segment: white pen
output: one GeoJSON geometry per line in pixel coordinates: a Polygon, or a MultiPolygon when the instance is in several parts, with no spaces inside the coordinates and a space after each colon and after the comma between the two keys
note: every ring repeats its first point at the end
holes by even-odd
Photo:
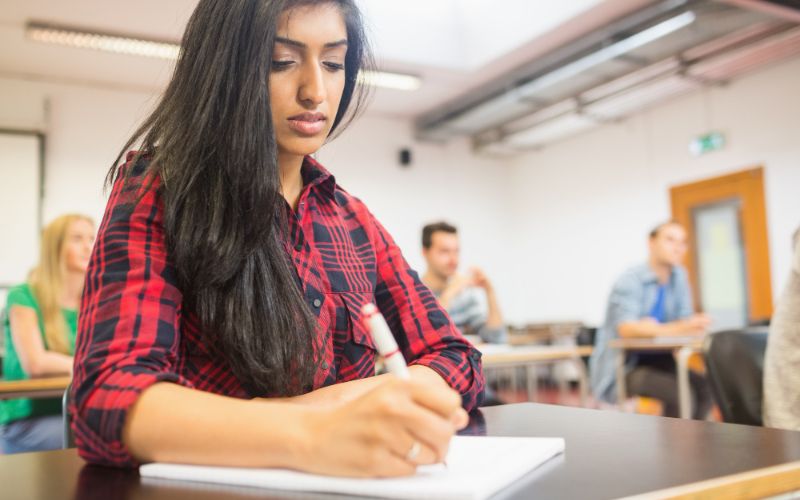
{"type": "Polygon", "coordinates": [[[384,318],[373,303],[365,304],[362,310],[365,325],[370,331],[379,353],[384,359],[386,367],[390,373],[402,379],[410,379],[410,374],[406,362],[384,318]]]}
{"type": "MultiPolygon", "coordinates": [[[[384,318],[375,305],[370,303],[363,306],[362,311],[365,325],[370,331],[379,353],[384,359],[385,365],[389,372],[401,379],[410,379],[410,373],[405,360],[384,318]]],[[[412,447],[414,456],[419,452],[419,443],[416,441],[412,447]]],[[[441,463],[447,468],[447,462],[443,459],[441,463]]],[[[412,454],[411,450],[408,454],[412,454]]]]}

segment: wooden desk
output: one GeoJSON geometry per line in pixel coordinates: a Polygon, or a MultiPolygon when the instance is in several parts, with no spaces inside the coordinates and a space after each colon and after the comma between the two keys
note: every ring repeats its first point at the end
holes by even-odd
{"type": "Polygon", "coordinates": [[[6,399],[29,398],[38,398],[61,397],[72,379],[66,375],[65,377],[53,377],[32,379],[16,381],[6,381],[0,380],[0,400],[6,399]]]}
{"type": "Polygon", "coordinates": [[[558,323],[550,323],[530,324],[519,327],[509,327],[508,343],[512,345],[524,345],[548,343],[561,338],[568,338],[575,339],[577,333],[583,325],[579,322],[562,322],[558,323]]]}
{"type": "Polygon", "coordinates": [[[489,344],[479,344],[475,346],[482,354],[482,362],[484,369],[495,369],[505,367],[525,366],[527,377],[528,399],[532,401],[535,397],[535,386],[534,382],[536,378],[535,365],[543,363],[552,363],[564,361],[572,362],[577,370],[580,395],[582,405],[586,406],[588,395],[588,378],[585,365],[581,357],[592,355],[592,346],[516,346],[489,344]]]}
{"type": "Polygon", "coordinates": [[[664,351],[670,351],[675,353],[677,367],[676,371],[679,402],[680,418],[691,418],[692,408],[689,377],[689,359],[692,354],[702,351],[703,337],[682,337],[671,339],[667,338],[651,339],[629,338],[618,338],[609,342],[610,347],[616,349],[617,356],[616,367],[617,395],[620,406],[627,397],[625,361],[627,352],[664,351]]]}
{"type": "MultiPolygon", "coordinates": [[[[609,499],[652,493],[645,498],[687,497],[700,498],[751,498],[800,489],[800,433],[755,427],[656,417],[615,412],[526,403],[486,408],[475,414],[465,434],[499,436],[530,436],[565,437],[566,452],[526,476],[497,497],[506,499],[609,499]]],[[[268,498],[342,498],[322,495],[291,495],[262,490],[190,485],[142,485],[136,472],[85,465],[73,450],[0,456],[0,494],[4,499],[55,500],[122,498],[148,500],[173,499],[181,500],[244,499],[257,495],[268,498]]]]}

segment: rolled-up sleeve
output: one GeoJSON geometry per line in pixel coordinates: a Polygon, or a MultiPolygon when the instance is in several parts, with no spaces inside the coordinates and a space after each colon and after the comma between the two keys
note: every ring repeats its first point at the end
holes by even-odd
{"type": "Polygon", "coordinates": [[[627,272],[615,283],[610,296],[608,310],[608,322],[615,329],[622,323],[637,321],[642,319],[641,308],[642,298],[644,293],[641,282],[633,273],[627,272]]]}
{"type": "Polygon", "coordinates": [[[481,355],[459,332],[444,309],[440,305],[430,290],[421,281],[417,273],[409,267],[400,250],[386,230],[372,215],[368,214],[376,252],[377,264],[376,304],[386,319],[401,349],[409,364],[426,366],[437,372],[452,388],[461,394],[464,408],[468,411],[478,407],[485,382],[480,359],[481,355]]]}
{"type": "Polygon", "coordinates": [[[135,461],[122,441],[122,433],[127,414],[143,390],[160,381],[168,381],[188,386],[192,385],[176,374],[175,363],[179,340],[179,319],[182,296],[176,285],[175,272],[167,257],[162,218],[162,205],[158,193],[158,182],[146,183],[141,180],[143,165],[138,164],[127,183],[123,182],[124,175],[120,175],[113,188],[92,254],[82,299],[71,392],[70,410],[76,443],[80,455],[89,462],[115,466],[134,466],[135,461]]]}

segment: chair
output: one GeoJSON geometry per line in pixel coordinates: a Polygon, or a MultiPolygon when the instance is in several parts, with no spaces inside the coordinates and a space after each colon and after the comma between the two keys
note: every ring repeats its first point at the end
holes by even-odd
{"type": "Polygon", "coordinates": [[[69,397],[71,386],[71,384],[66,388],[62,397],[62,407],[63,429],[63,448],[66,449],[75,447],[74,436],[71,427],[71,417],[69,411],[69,397]]]}
{"type": "Polygon", "coordinates": [[[724,422],[762,426],[763,367],[768,333],[763,329],[721,331],[707,336],[704,343],[704,355],[706,362],[707,374],[712,394],[719,406],[724,422]]]}
{"type": "MultiPolygon", "coordinates": [[[[597,328],[583,325],[584,326],[579,327],[575,338],[576,345],[581,346],[587,345],[590,346],[594,346],[597,332],[597,328]]],[[[582,356],[583,361],[588,370],[590,356],[582,356]]]]}

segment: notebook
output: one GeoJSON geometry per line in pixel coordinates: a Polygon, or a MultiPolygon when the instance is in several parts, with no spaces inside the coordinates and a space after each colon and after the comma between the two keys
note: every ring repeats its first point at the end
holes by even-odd
{"type": "Polygon", "coordinates": [[[140,475],[144,482],[183,481],[263,488],[274,490],[326,493],[400,499],[426,498],[431,499],[484,499],[512,484],[518,479],[564,451],[564,439],[558,438],[457,436],[452,439],[446,465],[420,466],[415,476],[401,478],[357,479],[324,476],[288,470],[202,466],[160,463],[147,464],[140,467],[140,475]]]}

